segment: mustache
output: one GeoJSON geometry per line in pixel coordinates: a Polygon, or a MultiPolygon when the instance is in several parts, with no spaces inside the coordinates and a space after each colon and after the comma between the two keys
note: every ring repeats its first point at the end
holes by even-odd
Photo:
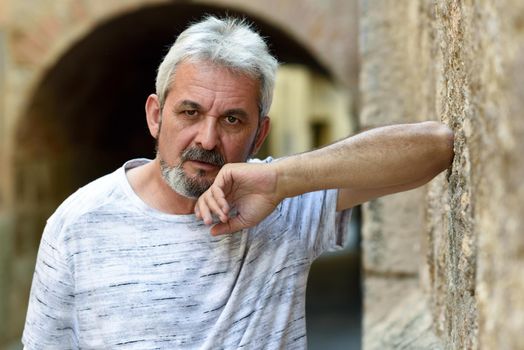
{"type": "Polygon", "coordinates": [[[198,161],[208,163],[220,167],[222,167],[225,163],[224,157],[216,150],[207,150],[200,148],[196,147],[192,147],[187,149],[182,153],[181,157],[181,161],[184,162],[188,160],[193,161],[198,161]]]}

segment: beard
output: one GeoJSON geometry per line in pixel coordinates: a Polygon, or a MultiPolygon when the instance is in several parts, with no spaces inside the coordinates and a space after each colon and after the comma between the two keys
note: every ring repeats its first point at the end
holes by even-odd
{"type": "Polygon", "coordinates": [[[200,170],[196,175],[192,176],[187,175],[183,168],[184,162],[188,160],[199,161],[211,164],[220,168],[226,163],[223,157],[217,150],[207,150],[196,147],[189,147],[182,154],[179,164],[174,166],[170,166],[161,158],[157,148],[157,156],[160,161],[161,173],[163,178],[172,190],[183,196],[188,198],[195,199],[199,197],[212,185],[214,178],[210,179],[205,178],[207,172],[200,170]]]}

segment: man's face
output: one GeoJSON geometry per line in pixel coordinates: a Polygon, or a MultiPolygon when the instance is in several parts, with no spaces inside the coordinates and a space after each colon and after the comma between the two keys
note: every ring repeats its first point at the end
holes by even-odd
{"type": "Polygon", "coordinates": [[[161,165],[162,176],[171,188],[180,194],[192,198],[199,197],[213,182],[215,177],[223,164],[233,162],[245,162],[260,146],[267,133],[269,122],[268,118],[259,119],[258,100],[258,82],[246,76],[234,73],[225,68],[207,63],[195,63],[183,62],[178,66],[162,111],[162,118],[157,137],[157,156],[161,165]]]}

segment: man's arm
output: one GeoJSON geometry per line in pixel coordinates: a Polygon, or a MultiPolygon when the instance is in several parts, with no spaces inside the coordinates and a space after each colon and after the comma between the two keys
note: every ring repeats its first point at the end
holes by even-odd
{"type": "Polygon", "coordinates": [[[449,167],[453,158],[453,133],[448,127],[436,122],[425,122],[421,123],[388,126],[369,130],[317,150],[285,158],[267,165],[241,164],[231,164],[224,167],[219,173],[213,185],[199,198],[194,212],[208,224],[212,222],[212,214],[217,215],[222,222],[213,227],[211,233],[218,234],[231,232],[257,224],[270,213],[281,200],[304,193],[319,190],[334,188],[340,189],[336,210],[343,210],[377,197],[414,188],[427,182],[443,170],[449,167]],[[230,219],[228,214],[231,207],[235,207],[238,214],[230,219]]]}
{"type": "Polygon", "coordinates": [[[309,191],[330,188],[340,188],[337,210],[342,210],[381,196],[414,188],[426,183],[443,170],[449,167],[453,158],[453,132],[446,126],[436,122],[425,122],[421,123],[394,125],[372,129],[314,151],[287,158],[277,164],[279,173],[279,183],[285,198],[309,191]]]}

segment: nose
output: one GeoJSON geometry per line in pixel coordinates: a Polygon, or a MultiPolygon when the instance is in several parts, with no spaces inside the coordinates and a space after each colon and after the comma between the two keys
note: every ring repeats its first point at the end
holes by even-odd
{"type": "Polygon", "coordinates": [[[218,131],[217,118],[207,117],[200,123],[197,137],[195,142],[203,148],[207,150],[212,150],[218,145],[219,141],[219,135],[218,131]]]}

